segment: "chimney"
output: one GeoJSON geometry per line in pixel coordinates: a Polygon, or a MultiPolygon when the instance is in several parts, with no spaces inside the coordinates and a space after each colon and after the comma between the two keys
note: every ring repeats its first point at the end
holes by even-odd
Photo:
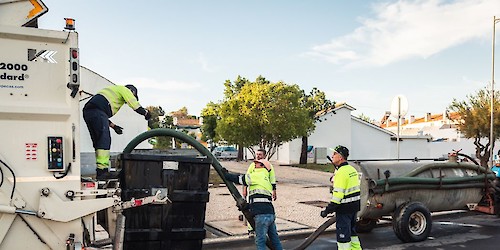
{"type": "Polygon", "coordinates": [[[426,113],[425,120],[425,122],[430,122],[431,120],[431,113],[426,113]]]}
{"type": "Polygon", "coordinates": [[[415,116],[413,115],[411,115],[409,120],[409,124],[414,123],[415,119],[415,116]]]}
{"type": "Polygon", "coordinates": [[[446,109],[443,113],[442,123],[444,124],[448,124],[449,119],[448,118],[448,112],[446,109]]]}
{"type": "Polygon", "coordinates": [[[388,119],[390,116],[390,111],[386,111],[380,122],[380,124],[385,124],[387,127],[388,123],[388,119]]]}

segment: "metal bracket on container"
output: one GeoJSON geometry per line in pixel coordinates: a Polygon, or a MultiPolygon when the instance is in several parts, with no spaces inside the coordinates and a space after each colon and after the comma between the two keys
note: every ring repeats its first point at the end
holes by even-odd
{"type": "Polygon", "coordinates": [[[118,204],[113,209],[115,212],[134,207],[137,207],[149,204],[166,204],[168,200],[170,202],[171,202],[167,195],[167,188],[153,188],[152,190],[155,194],[155,195],[137,199],[133,198],[129,201],[125,201],[118,204]]]}

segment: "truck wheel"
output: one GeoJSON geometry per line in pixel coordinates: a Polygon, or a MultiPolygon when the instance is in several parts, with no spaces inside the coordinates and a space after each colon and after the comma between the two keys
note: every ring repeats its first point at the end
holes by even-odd
{"type": "Polygon", "coordinates": [[[417,242],[426,240],[430,233],[432,226],[432,221],[430,212],[422,203],[418,202],[409,202],[411,203],[404,204],[399,208],[395,211],[393,219],[393,228],[396,235],[400,240],[406,243],[409,242],[417,242]]]}
{"type": "Polygon", "coordinates": [[[368,233],[372,231],[376,226],[377,222],[377,220],[369,219],[360,219],[360,220],[356,222],[356,232],[361,233],[368,233]]]}

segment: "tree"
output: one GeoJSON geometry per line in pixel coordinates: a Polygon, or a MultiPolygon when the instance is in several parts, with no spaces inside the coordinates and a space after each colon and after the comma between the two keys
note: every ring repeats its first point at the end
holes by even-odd
{"type": "Polygon", "coordinates": [[[272,83],[260,75],[254,82],[250,82],[244,78],[239,77],[234,83],[227,81],[225,83],[225,100],[219,105],[219,112],[220,120],[217,121],[216,133],[230,144],[237,144],[242,147],[248,147],[250,151],[254,154],[252,146],[257,145],[262,148],[266,149],[268,159],[273,155],[281,144],[306,134],[309,129],[314,126],[313,121],[309,118],[307,110],[304,109],[301,102],[302,98],[302,92],[297,85],[289,85],[283,82],[272,83]]]}
{"type": "Polygon", "coordinates": [[[188,116],[188,111],[186,107],[185,106],[176,111],[170,112],[171,116],[179,118],[187,118],[188,116]]]}
{"type": "Polygon", "coordinates": [[[495,141],[500,137],[500,108],[499,93],[495,92],[494,109],[494,139],[490,138],[491,100],[490,91],[485,88],[480,90],[474,95],[467,95],[468,101],[459,101],[455,99],[449,107],[450,111],[456,111],[460,117],[454,120],[458,125],[458,129],[468,139],[472,138],[476,147],[476,156],[480,161],[481,166],[487,167],[490,157],[490,153],[493,149],[495,145],[495,141]],[[483,138],[489,138],[485,144],[483,138]]]}
{"type": "MultiPolygon", "coordinates": [[[[165,113],[161,106],[148,106],[147,109],[151,114],[151,118],[148,122],[148,127],[152,129],[159,128],[173,128],[173,118],[170,116],[165,116],[165,113]]],[[[166,149],[171,148],[171,137],[166,137],[162,136],[162,137],[151,138],[150,142],[155,149],[166,149]]]]}
{"type": "Polygon", "coordinates": [[[201,139],[202,140],[206,142],[210,142],[210,148],[213,149],[214,147],[213,143],[219,141],[219,137],[217,136],[216,129],[218,117],[218,105],[210,101],[202,111],[201,114],[202,119],[203,117],[203,123],[201,127],[202,136],[201,139]]]}
{"type": "Polygon", "coordinates": [[[161,120],[160,120],[165,114],[161,106],[155,107],[157,106],[149,106],[146,108],[151,115],[151,119],[149,120],[148,121],[148,127],[152,129],[157,128],[159,128],[161,125],[161,120]]]}
{"type": "Polygon", "coordinates": [[[305,135],[302,135],[302,142],[300,160],[300,164],[307,164],[307,158],[308,136],[314,131],[315,127],[314,123],[317,121],[321,122],[322,120],[321,116],[318,116],[318,112],[322,111],[326,111],[335,108],[335,102],[327,99],[325,93],[321,91],[314,87],[308,95],[303,91],[302,103],[303,107],[307,110],[308,114],[308,118],[313,121],[313,126],[309,129],[305,135]]]}

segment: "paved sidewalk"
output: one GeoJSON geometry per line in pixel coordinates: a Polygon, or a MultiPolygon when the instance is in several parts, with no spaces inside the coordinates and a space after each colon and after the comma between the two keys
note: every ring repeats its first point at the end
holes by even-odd
{"type": "MultiPolygon", "coordinates": [[[[277,180],[277,199],[273,204],[276,211],[278,233],[282,236],[293,234],[302,234],[307,235],[311,233],[327,220],[319,216],[320,212],[330,199],[331,195],[329,191],[331,173],[317,171],[286,166],[281,166],[275,163],[274,164],[277,180]]],[[[233,198],[230,194],[227,188],[223,186],[209,188],[210,196],[207,208],[205,222],[208,226],[215,228],[232,237],[209,238],[205,239],[204,243],[209,243],[214,241],[229,240],[236,240],[246,238],[247,229],[245,223],[237,219],[240,214],[233,198]]],[[[244,162],[224,161],[220,163],[231,172],[245,173],[250,162],[244,162]]],[[[238,190],[242,189],[240,185],[237,185],[238,190]]],[[[333,224],[329,229],[334,229],[333,224]]]]}

